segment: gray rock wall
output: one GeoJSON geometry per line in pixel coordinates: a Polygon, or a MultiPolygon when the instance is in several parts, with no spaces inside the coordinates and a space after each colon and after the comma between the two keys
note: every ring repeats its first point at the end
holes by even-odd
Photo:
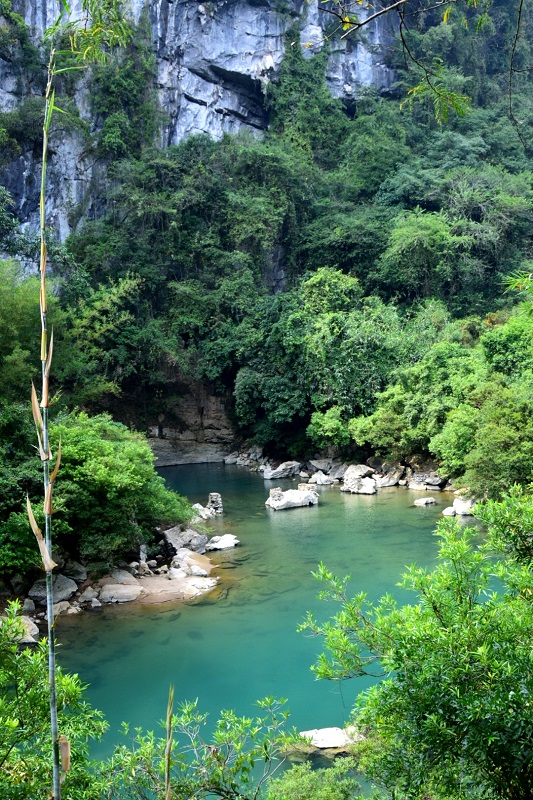
{"type": "MultiPolygon", "coordinates": [[[[280,12],[281,0],[222,0],[200,3],[189,0],[150,0],[148,8],[157,63],[157,87],[161,105],[168,117],[162,144],[171,145],[195,133],[206,133],[216,139],[227,133],[247,129],[260,135],[267,125],[264,98],[265,86],[275,77],[283,56],[285,31],[297,22],[301,26],[300,45],[310,56],[324,47],[324,31],[332,16],[323,12],[321,0],[287,0],[280,12]]],[[[364,40],[353,38],[332,42],[327,77],[332,95],[347,100],[356,97],[362,88],[372,86],[382,90],[390,85],[393,75],[383,64],[385,49],[391,38],[392,19],[380,18],[365,31],[364,40]]],[[[68,212],[85,199],[95,173],[96,166],[86,154],[84,141],[79,134],[63,133],[51,140],[48,214],[62,241],[69,232],[68,212]]],[[[32,152],[19,157],[5,173],[4,180],[14,197],[22,220],[32,228],[37,228],[39,159],[32,152]]],[[[14,0],[13,8],[23,15],[37,42],[57,15],[57,0],[14,0]]],[[[0,106],[5,110],[14,108],[20,100],[20,83],[10,64],[0,59],[0,106]]],[[[82,118],[90,119],[90,106],[82,84],[77,100],[82,118]]],[[[138,19],[144,9],[141,0],[131,0],[129,7],[134,18],[138,19]]],[[[78,2],[72,2],[74,14],[78,2]]]]}

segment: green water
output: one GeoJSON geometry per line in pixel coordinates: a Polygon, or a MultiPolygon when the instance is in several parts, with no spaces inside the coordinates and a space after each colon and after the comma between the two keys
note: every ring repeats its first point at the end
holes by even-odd
{"type": "MultiPolygon", "coordinates": [[[[333,487],[320,487],[319,507],[272,512],[263,505],[272,484],[241,468],[218,465],[191,465],[161,471],[169,485],[196,502],[205,503],[210,490],[222,493],[225,514],[213,523],[214,533],[233,532],[241,541],[240,547],[216,556],[221,587],[198,603],[151,606],[107,606],[100,612],[58,619],[59,662],[89,685],[88,696],[92,704],[104,711],[111,727],[105,739],[94,751],[95,756],[107,755],[117,740],[121,720],[152,729],[165,714],[169,683],[174,685],[177,699],[200,699],[200,707],[214,719],[222,708],[234,708],[239,714],[252,714],[254,701],[268,694],[287,698],[292,722],[299,730],[345,724],[355,695],[368,685],[362,678],[339,685],[315,680],[309,668],[320,648],[320,641],[296,634],[296,627],[310,608],[322,619],[334,612],[333,606],[315,599],[319,586],[310,573],[322,559],[337,575],[350,574],[352,592],[363,590],[373,599],[390,590],[403,600],[410,599],[395,586],[406,564],[430,565],[436,556],[437,542],[432,534],[439,514],[450,498],[438,496],[438,506],[414,509],[412,502],[419,494],[400,489],[382,490],[375,496],[348,495],[333,487]]],[[[296,481],[275,481],[284,488],[295,487],[296,481]]]]}

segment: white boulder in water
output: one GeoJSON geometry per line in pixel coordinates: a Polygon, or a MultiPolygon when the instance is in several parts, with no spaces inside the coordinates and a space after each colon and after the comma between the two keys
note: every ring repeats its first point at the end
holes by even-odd
{"type": "Polygon", "coordinates": [[[228,549],[237,546],[240,542],[237,537],[231,534],[225,534],[221,536],[216,536],[211,539],[206,546],[206,550],[210,551],[228,549]]]}
{"type": "Polygon", "coordinates": [[[312,506],[318,504],[318,493],[305,485],[301,484],[300,488],[283,491],[278,487],[271,490],[269,498],[264,503],[274,510],[284,510],[290,508],[312,506]]]}
{"type": "Polygon", "coordinates": [[[315,729],[300,732],[300,736],[310,739],[310,744],[319,749],[342,749],[365,738],[352,727],[346,729],[342,729],[338,727],[327,727],[329,728],[315,729]]]}

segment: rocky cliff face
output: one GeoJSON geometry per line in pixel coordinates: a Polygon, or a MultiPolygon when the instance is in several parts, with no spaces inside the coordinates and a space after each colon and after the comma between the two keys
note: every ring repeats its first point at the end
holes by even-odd
{"type": "MultiPolygon", "coordinates": [[[[285,32],[296,24],[300,27],[300,40],[293,43],[310,55],[319,51],[325,44],[325,29],[332,17],[321,10],[321,0],[221,0],[199,3],[188,0],[150,0],[148,10],[157,62],[157,84],[161,105],[168,117],[163,143],[169,146],[194,133],[206,133],[215,138],[244,128],[260,133],[268,124],[264,101],[265,86],[275,77],[283,56],[285,32]]],[[[391,72],[383,64],[385,48],[391,37],[391,21],[381,17],[366,30],[364,40],[352,38],[331,43],[327,79],[333,95],[346,100],[356,97],[363,87],[387,88],[392,80],[391,72]]],[[[49,180],[49,218],[63,240],[69,231],[68,211],[84,200],[94,174],[94,166],[84,153],[84,142],[79,134],[64,134],[52,141],[49,180]]],[[[4,180],[13,195],[22,220],[34,228],[37,220],[38,156],[28,152],[20,156],[5,172],[4,180]]],[[[12,7],[23,16],[37,42],[57,15],[57,3],[53,0],[14,0],[12,7]]],[[[20,99],[20,83],[10,64],[0,59],[0,103],[4,111],[15,107],[20,99]]],[[[89,104],[82,89],[77,100],[82,117],[89,118],[89,104]]],[[[141,0],[131,0],[130,10],[136,20],[145,8],[141,0]]]]}

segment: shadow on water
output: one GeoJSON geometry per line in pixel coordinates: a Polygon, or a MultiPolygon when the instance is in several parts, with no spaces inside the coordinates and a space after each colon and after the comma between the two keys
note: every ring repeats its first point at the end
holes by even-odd
{"type": "MultiPolygon", "coordinates": [[[[88,699],[106,714],[111,728],[104,741],[93,750],[95,757],[107,755],[118,740],[121,720],[153,730],[164,715],[169,685],[173,683],[178,700],[200,698],[200,709],[216,719],[221,709],[232,708],[244,716],[254,713],[254,701],[267,695],[288,698],[292,724],[301,730],[347,723],[355,695],[370,684],[368,680],[357,679],[341,685],[315,681],[309,668],[320,651],[320,641],[296,634],[296,628],[308,609],[324,620],[336,609],[315,599],[319,586],[310,574],[321,560],[339,576],[351,574],[351,591],[366,591],[372,600],[391,590],[401,601],[411,599],[395,585],[407,564],[431,565],[438,549],[432,533],[445,501],[434,507],[419,509],[410,507],[416,495],[405,490],[384,490],[376,496],[346,495],[334,487],[322,487],[319,507],[272,512],[263,505],[271,484],[243,469],[221,465],[191,465],[161,470],[168,484],[194,502],[205,504],[209,491],[221,492],[225,514],[211,526],[217,535],[230,531],[240,538],[241,547],[215,556],[221,581],[217,590],[198,603],[155,606],[104,607],[100,613],[59,618],[60,663],[89,684],[88,699]]],[[[284,488],[294,487],[294,481],[275,481],[284,488]]]]}

